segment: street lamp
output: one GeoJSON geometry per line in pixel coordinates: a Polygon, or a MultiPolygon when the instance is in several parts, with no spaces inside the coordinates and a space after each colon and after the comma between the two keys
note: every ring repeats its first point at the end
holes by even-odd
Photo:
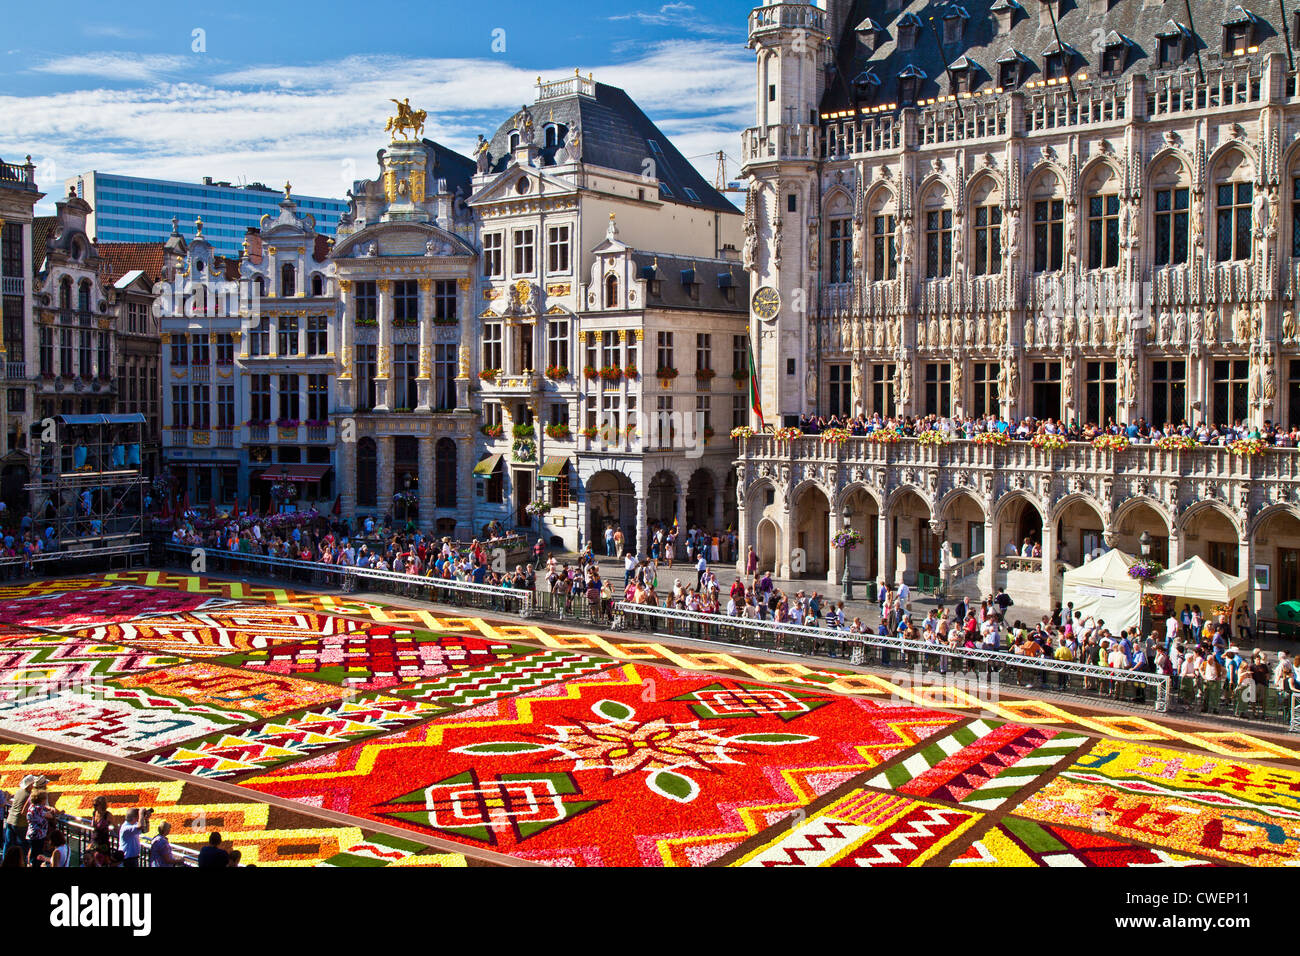
{"type": "MultiPolygon", "coordinates": [[[[842,549],[843,553],[844,569],[841,583],[842,589],[842,600],[847,603],[853,599],[851,570],[850,566],[851,558],[851,548],[847,545],[842,549]]],[[[851,530],[852,510],[846,505],[843,511],[843,530],[846,532],[851,530]]]]}
{"type": "Polygon", "coordinates": [[[410,495],[412,480],[412,475],[408,471],[404,476],[404,484],[406,493],[404,497],[404,526],[403,531],[406,530],[405,526],[410,524],[409,514],[410,508],[410,495]]]}
{"type": "MultiPolygon", "coordinates": [[[[1145,581],[1145,577],[1140,579],[1139,606],[1139,618],[1140,636],[1146,629],[1145,581]]],[[[1152,547],[1152,538],[1147,530],[1143,530],[1138,539],[1141,553],[1144,561],[1148,560],[1152,547]]]]}

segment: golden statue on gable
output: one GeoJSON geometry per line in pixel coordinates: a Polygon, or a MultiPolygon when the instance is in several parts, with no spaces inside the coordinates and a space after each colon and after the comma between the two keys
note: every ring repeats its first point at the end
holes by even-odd
{"type": "Polygon", "coordinates": [[[408,97],[400,102],[394,99],[390,99],[398,108],[397,115],[389,118],[385,127],[385,132],[392,132],[395,136],[400,135],[407,140],[412,139],[412,134],[418,138],[423,132],[427,114],[425,110],[413,110],[410,106],[408,97]]]}

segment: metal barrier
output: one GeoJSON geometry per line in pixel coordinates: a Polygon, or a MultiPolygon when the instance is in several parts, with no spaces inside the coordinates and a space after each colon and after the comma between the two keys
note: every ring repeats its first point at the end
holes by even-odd
{"type": "Polygon", "coordinates": [[[787,624],[624,602],[615,604],[615,613],[623,627],[645,630],[665,629],[666,635],[815,656],[839,657],[855,664],[873,663],[873,651],[878,652],[880,666],[890,666],[890,652],[898,652],[901,663],[947,672],[949,663],[959,663],[964,671],[974,664],[978,668],[1036,672],[1042,676],[1044,687],[1049,676],[1056,676],[1059,691],[1076,693],[1109,690],[1115,698],[1122,698],[1126,690],[1132,690],[1134,702],[1146,703],[1145,688],[1154,690],[1154,710],[1167,713],[1170,703],[1172,678],[1164,675],[1111,669],[1075,662],[1037,658],[980,648],[953,647],[873,634],[850,634],[846,631],[787,624]],[[1073,679],[1081,679],[1082,688],[1071,688],[1073,679]]]}
{"type": "Polygon", "coordinates": [[[365,581],[368,588],[386,593],[458,607],[472,607],[527,616],[533,615],[533,591],[447,579],[236,552],[171,543],[167,545],[167,554],[181,558],[180,563],[192,568],[198,551],[202,553],[205,571],[223,571],[236,574],[247,573],[255,569],[264,576],[277,577],[318,587],[338,586],[343,593],[354,593],[357,581],[365,581]]]}
{"type": "Polygon", "coordinates": [[[103,547],[76,547],[53,551],[45,551],[30,557],[22,556],[0,557],[0,568],[23,567],[29,565],[119,557],[129,557],[137,555],[145,555],[150,551],[147,541],[134,544],[116,544],[103,547]]]}
{"type": "MultiPolygon", "coordinates": [[[[69,850],[69,867],[83,867],[85,858],[94,850],[94,828],[92,819],[56,814],[50,818],[50,830],[63,833],[69,850]]],[[[182,865],[197,866],[198,851],[178,846],[173,843],[171,847],[173,855],[182,865]]],[[[138,865],[142,867],[152,866],[149,852],[156,835],[143,834],[141,838],[141,852],[138,865]]],[[[109,852],[120,849],[118,830],[109,831],[109,852]]]]}

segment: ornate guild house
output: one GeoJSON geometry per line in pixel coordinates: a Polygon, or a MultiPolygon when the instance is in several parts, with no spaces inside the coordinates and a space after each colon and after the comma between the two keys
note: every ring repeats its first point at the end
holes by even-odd
{"type": "MultiPolygon", "coordinates": [[[[1300,101],[1295,59],[1300,13],[1219,3],[1162,4],[1132,0],[985,0],[937,5],[911,0],[825,0],[825,6],[772,2],[750,12],[748,41],[756,56],[756,121],[742,136],[748,183],[743,256],[751,287],[751,330],[763,413],[770,424],[796,426],[803,416],[985,417],[1091,423],[1300,424],[1300,101]]],[[[797,548],[805,573],[837,582],[845,569],[831,536],[850,526],[865,540],[850,556],[857,578],[943,582],[970,595],[1006,586],[1048,603],[1061,597],[1061,571],[1109,545],[1137,553],[1139,535],[1149,533],[1153,556],[1169,566],[1194,554],[1252,582],[1252,608],[1266,614],[1300,590],[1300,452],[1286,448],[1239,455],[1223,447],[1110,449],[1073,441],[1064,450],[959,440],[934,443],[757,435],[743,440],[738,464],[740,549],[753,544],[763,565],[789,574],[797,548]],[[1026,539],[1040,545],[1042,558],[1020,556],[1026,539]]]]}

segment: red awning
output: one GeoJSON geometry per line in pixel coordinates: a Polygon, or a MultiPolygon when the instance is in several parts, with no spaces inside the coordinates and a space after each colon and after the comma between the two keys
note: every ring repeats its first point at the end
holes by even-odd
{"type": "Polygon", "coordinates": [[[321,480],[325,474],[331,470],[332,466],[328,464],[275,464],[263,471],[260,477],[266,480],[277,481],[300,481],[305,482],[321,480]]]}

